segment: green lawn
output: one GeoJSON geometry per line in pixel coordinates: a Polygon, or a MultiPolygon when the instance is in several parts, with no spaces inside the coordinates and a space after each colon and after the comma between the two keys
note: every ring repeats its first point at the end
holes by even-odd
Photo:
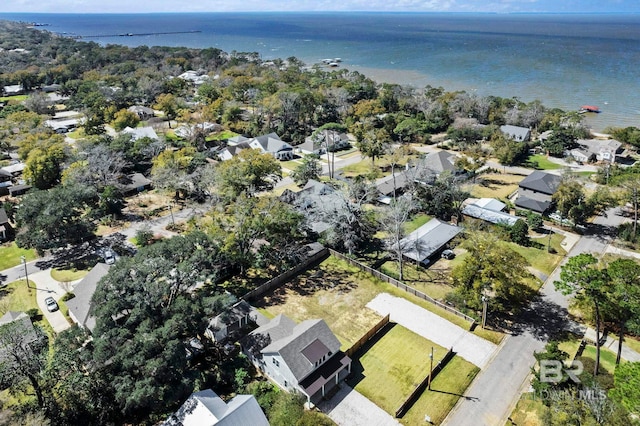
{"type": "Polygon", "coordinates": [[[426,390],[422,395],[400,421],[402,424],[409,425],[425,424],[424,419],[425,414],[429,415],[434,424],[440,424],[457,402],[460,396],[464,395],[465,391],[479,372],[479,368],[457,356],[455,356],[436,377],[432,383],[432,390],[426,390]]]}
{"type": "Polygon", "coordinates": [[[220,132],[215,134],[208,135],[206,138],[207,141],[226,140],[233,137],[238,135],[238,134],[232,131],[228,130],[224,130],[220,132]]]}
{"type": "MultiPolygon", "coordinates": [[[[544,240],[544,248],[524,247],[514,243],[505,243],[513,250],[525,257],[532,267],[548,275],[550,275],[562,259],[565,253],[565,251],[560,247],[560,243],[564,237],[558,234],[554,234],[552,237],[552,247],[556,248],[557,254],[548,253],[546,245],[547,240],[544,240]]],[[[543,244],[543,240],[540,240],[539,243],[543,244]]]]}
{"type": "Polygon", "coordinates": [[[545,408],[544,404],[538,399],[534,399],[533,393],[524,393],[521,397],[513,411],[510,417],[514,422],[506,421],[505,426],[519,425],[520,426],[538,426],[542,425],[541,418],[544,412],[545,408]]]}
{"type": "Polygon", "coordinates": [[[83,269],[79,270],[74,268],[72,269],[59,269],[55,268],[51,270],[51,277],[55,280],[61,282],[68,282],[75,281],[81,279],[86,275],[87,275],[90,269],[83,269]]]}
{"type": "Polygon", "coordinates": [[[533,168],[537,170],[550,170],[561,169],[562,166],[551,161],[544,155],[540,154],[532,155],[526,160],[524,165],[527,167],[533,168]]]}
{"type": "Polygon", "coordinates": [[[3,244],[0,248],[0,271],[6,269],[19,265],[21,262],[21,256],[25,256],[26,260],[29,261],[36,259],[37,257],[35,250],[29,249],[24,249],[18,248],[15,242],[7,244],[3,244]]]}
{"type": "Polygon", "coordinates": [[[405,223],[404,228],[405,226],[405,232],[408,234],[414,231],[432,219],[432,217],[428,215],[422,213],[413,217],[411,221],[405,223]]]}
{"type": "Polygon", "coordinates": [[[8,96],[0,97],[0,102],[8,102],[10,101],[21,102],[27,99],[28,99],[29,96],[27,95],[16,95],[14,96],[8,96]]]}
{"type": "MultiPolygon", "coordinates": [[[[608,349],[601,347],[600,350],[600,368],[605,370],[608,374],[614,375],[615,367],[616,353],[608,349]]],[[[596,357],[596,350],[595,346],[591,345],[587,345],[582,353],[582,357],[589,358],[595,361],[596,357]]]]}
{"type": "Polygon", "coordinates": [[[434,364],[446,354],[446,349],[422,337],[395,323],[370,349],[352,364],[352,378],[347,382],[358,391],[388,413],[394,415],[396,411],[404,401],[429,372],[430,364],[429,354],[434,347],[434,364]]]}
{"type": "Polygon", "coordinates": [[[637,337],[631,336],[625,336],[625,338],[623,342],[627,347],[639,353],[640,353],[640,341],[637,337]]]}
{"type": "Polygon", "coordinates": [[[373,174],[377,178],[384,176],[377,164],[373,166],[370,159],[365,159],[360,162],[348,165],[341,169],[343,176],[352,178],[358,176],[369,175],[373,174]]]}

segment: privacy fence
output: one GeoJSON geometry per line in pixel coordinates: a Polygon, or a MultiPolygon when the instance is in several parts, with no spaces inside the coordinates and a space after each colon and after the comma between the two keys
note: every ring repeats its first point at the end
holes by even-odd
{"type": "Polygon", "coordinates": [[[437,375],[455,355],[452,348],[451,348],[432,370],[414,390],[395,413],[395,418],[401,418],[413,405],[422,394],[427,387],[430,381],[433,382],[433,380],[437,375]]]}
{"type": "Polygon", "coordinates": [[[475,324],[475,319],[429,296],[424,293],[409,286],[379,271],[361,263],[341,253],[331,249],[328,249],[331,255],[343,260],[365,272],[369,273],[377,278],[418,297],[433,304],[470,322],[471,329],[475,324]]]}
{"type": "Polygon", "coordinates": [[[352,358],[355,353],[370,340],[383,328],[389,323],[390,319],[390,314],[388,314],[366,333],[355,343],[348,349],[345,351],[346,355],[352,358]]]}

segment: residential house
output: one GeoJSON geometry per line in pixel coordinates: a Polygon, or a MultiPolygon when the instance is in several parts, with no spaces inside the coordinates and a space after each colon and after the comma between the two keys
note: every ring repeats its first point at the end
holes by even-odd
{"type": "Polygon", "coordinates": [[[54,83],[54,84],[47,85],[43,85],[41,88],[42,91],[46,93],[54,93],[59,91],[62,89],[62,85],[54,83]]]}
{"type": "Polygon", "coordinates": [[[0,241],[6,241],[12,233],[12,229],[9,221],[8,216],[4,208],[0,207],[0,241]]]}
{"type": "Polygon", "coordinates": [[[184,138],[189,138],[200,132],[206,135],[212,132],[221,130],[222,126],[216,123],[209,122],[206,122],[193,125],[183,125],[175,129],[174,133],[179,137],[184,138]]]}
{"type": "Polygon", "coordinates": [[[453,154],[443,150],[444,151],[431,152],[421,160],[417,167],[434,176],[437,177],[444,172],[449,172],[452,174],[458,174],[460,171],[455,165],[457,157],[453,154]]]}
{"type": "Polygon", "coordinates": [[[247,142],[241,142],[234,145],[228,145],[227,147],[222,149],[217,152],[217,156],[221,161],[225,161],[229,160],[235,156],[239,154],[239,152],[245,149],[253,149],[247,142]]]}
{"type": "Polygon", "coordinates": [[[288,160],[293,159],[293,147],[286,142],[282,141],[276,133],[272,133],[260,136],[246,141],[253,149],[258,149],[264,153],[272,154],[277,160],[288,160]]]}
{"type": "Polygon", "coordinates": [[[239,144],[250,140],[251,139],[241,135],[237,135],[227,139],[227,145],[230,146],[234,146],[239,144]]]}
{"type": "Polygon", "coordinates": [[[491,198],[471,199],[465,200],[465,206],[461,212],[466,216],[496,224],[505,224],[511,226],[515,224],[519,218],[510,214],[504,212],[506,205],[498,200],[491,198]]]}
{"type": "Polygon", "coordinates": [[[243,350],[253,364],[283,389],[304,395],[309,403],[316,402],[348,375],[351,369],[351,359],[340,350],[340,343],[323,319],[310,319],[297,324],[284,315],[280,314],[248,335],[242,342],[243,350]]]}
{"type": "Polygon", "coordinates": [[[305,154],[314,154],[321,155],[326,153],[328,146],[328,151],[331,152],[347,148],[351,145],[349,140],[347,134],[338,132],[333,130],[323,130],[323,131],[305,138],[305,142],[302,144],[296,147],[299,151],[305,154]]]}
{"type": "Polygon", "coordinates": [[[74,297],[66,302],[68,309],[69,317],[80,327],[92,332],[96,324],[95,319],[90,313],[91,303],[91,299],[96,290],[98,282],[108,273],[110,266],[104,263],[97,263],[91,270],[80,282],[76,284],[73,290],[74,297]]]}
{"type": "Polygon", "coordinates": [[[204,334],[214,342],[223,342],[228,338],[229,334],[241,329],[251,323],[256,323],[257,315],[257,311],[248,303],[244,300],[240,300],[231,307],[221,314],[210,320],[204,334]]]}
{"type": "Polygon", "coordinates": [[[429,264],[437,254],[445,248],[448,243],[462,231],[462,228],[457,226],[446,223],[438,219],[434,218],[417,229],[400,241],[400,245],[404,257],[425,266],[429,264]]]}
{"type": "Polygon", "coordinates": [[[0,168],[0,172],[5,176],[8,174],[13,178],[21,176],[26,166],[26,164],[22,162],[18,161],[12,160],[11,164],[7,166],[0,168]]]}
{"type": "Polygon", "coordinates": [[[126,197],[133,196],[145,190],[151,189],[152,185],[152,181],[140,173],[133,173],[127,175],[121,176],[118,182],[122,193],[126,197]]]}
{"type": "Polygon", "coordinates": [[[141,120],[147,120],[155,116],[155,113],[153,109],[145,106],[139,105],[134,105],[136,106],[132,106],[127,109],[128,111],[136,113],[140,119],[141,120]]]}
{"type": "Polygon", "coordinates": [[[57,133],[66,133],[74,130],[85,122],[85,119],[81,112],[75,111],[61,111],[54,114],[54,116],[50,119],[45,121],[45,125],[49,127],[57,133]]]}
{"type": "Polygon", "coordinates": [[[327,212],[336,211],[344,207],[344,201],[340,194],[338,194],[334,188],[325,183],[310,179],[301,191],[295,192],[286,189],[281,196],[280,200],[294,206],[300,212],[304,214],[310,227],[314,232],[319,234],[325,231],[331,227],[329,223],[321,221],[318,214],[319,211],[327,212]]]}
{"type": "Polygon", "coordinates": [[[516,207],[518,207],[534,211],[542,214],[548,211],[552,204],[552,197],[557,190],[561,182],[561,177],[556,175],[540,171],[535,171],[520,181],[517,197],[515,203],[516,207]]]}
{"type": "Polygon", "coordinates": [[[24,87],[22,85],[18,84],[19,85],[7,85],[3,87],[3,91],[5,96],[12,96],[21,95],[25,93],[24,87]]]}
{"type": "Polygon", "coordinates": [[[17,185],[13,185],[8,188],[9,192],[9,196],[14,197],[18,196],[23,195],[32,188],[32,186],[25,184],[19,184],[17,185]]]}
{"type": "Polygon", "coordinates": [[[137,128],[126,127],[121,133],[126,133],[132,135],[133,141],[146,137],[157,140],[158,136],[153,128],[154,127],[146,126],[144,127],[135,127],[137,128]]]}
{"type": "Polygon", "coordinates": [[[210,77],[206,74],[200,73],[196,71],[192,70],[188,70],[176,77],[190,82],[197,86],[209,81],[210,77]]]}
{"type": "Polygon", "coordinates": [[[226,404],[211,388],[192,394],[179,409],[164,422],[162,426],[270,426],[267,418],[253,395],[237,395],[226,404]]]}
{"type": "Polygon", "coordinates": [[[500,127],[501,132],[507,137],[515,141],[521,142],[525,142],[530,140],[531,135],[531,131],[529,128],[511,125],[504,125],[500,127]]]}
{"type": "Polygon", "coordinates": [[[615,163],[616,159],[616,155],[622,153],[622,145],[618,140],[581,139],[577,141],[577,147],[566,152],[565,155],[574,158],[576,161],[584,163],[593,161],[615,163]]]}
{"type": "Polygon", "coordinates": [[[378,201],[384,204],[390,204],[394,194],[397,195],[402,193],[415,179],[416,169],[414,168],[402,168],[399,170],[393,170],[391,175],[382,178],[377,180],[376,185],[377,190],[380,194],[378,201]]]}

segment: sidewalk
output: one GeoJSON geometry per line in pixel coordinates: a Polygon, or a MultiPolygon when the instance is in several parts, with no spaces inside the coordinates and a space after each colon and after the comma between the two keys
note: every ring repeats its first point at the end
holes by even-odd
{"type": "MultiPolygon", "coordinates": [[[[640,362],[640,353],[637,352],[630,348],[623,342],[621,354],[621,358],[631,362],[640,362]]],[[[606,341],[601,345],[602,348],[606,348],[617,354],[618,346],[618,339],[611,336],[612,335],[607,335],[606,341]]],[[[596,333],[594,329],[590,327],[588,327],[585,332],[584,339],[591,342],[595,342],[596,338],[596,333]]]]}
{"type": "Polygon", "coordinates": [[[486,366],[497,348],[495,344],[491,343],[421,307],[406,300],[386,293],[381,293],[365,306],[384,316],[390,313],[390,320],[445,348],[452,348],[458,355],[482,369],[486,366]]]}

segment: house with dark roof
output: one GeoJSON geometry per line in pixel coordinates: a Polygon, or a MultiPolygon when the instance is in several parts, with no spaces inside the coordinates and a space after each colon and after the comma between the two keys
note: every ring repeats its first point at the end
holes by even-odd
{"type": "Polygon", "coordinates": [[[110,266],[104,263],[97,263],[91,270],[80,282],[76,284],[73,290],[75,297],[66,302],[68,309],[69,317],[80,327],[92,332],[96,324],[95,319],[90,313],[91,303],[91,299],[97,288],[98,282],[108,273],[110,266]]]}
{"type": "Polygon", "coordinates": [[[225,148],[217,152],[217,156],[221,161],[225,161],[229,160],[240,153],[243,149],[253,149],[246,141],[232,145],[230,144],[225,148]]]}
{"type": "Polygon", "coordinates": [[[164,422],[161,426],[270,426],[267,418],[253,395],[237,395],[227,402],[223,401],[213,390],[207,389],[192,394],[179,409],[164,422]]]}
{"type": "Polygon", "coordinates": [[[249,303],[244,300],[240,300],[222,313],[210,320],[204,334],[214,342],[224,342],[230,334],[242,328],[251,323],[256,323],[257,317],[257,311],[249,303]]]}
{"type": "Polygon", "coordinates": [[[511,125],[504,125],[500,127],[500,131],[507,137],[515,141],[521,142],[525,142],[530,140],[531,135],[531,131],[529,128],[511,125]]]}
{"type": "Polygon", "coordinates": [[[328,151],[331,152],[336,151],[350,147],[350,143],[347,134],[338,132],[334,130],[323,130],[322,132],[306,137],[304,142],[296,147],[300,151],[305,154],[315,154],[320,155],[326,153],[328,146],[328,151]]]}
{"type": "Polygon", "coordinates": [[[118,183],[123,196],[127,197],[135,195],[145,190],[151,189],[152,185],[152,181],[140,173],[134,173],[122,176],[118,179],[118,183]]]}
{"type": "Polygon", "coordinates": [[[308,402],[316,402],[348,375],[351,369],[351,359],[340,350],[340,343],[323,319],[306,320],[298,324],[281,314],[248,335],[241,343],[244,351],[253,364],[283,389],[300,393],[306,397],[308,402]]]}
{"type": "Polygon", "coordinates": [[[552,197],[557,190],[561,182],[561,177],[556,175],[540,171],[535,171],[520,181],[517,197],[515,203],[516,207],[527,209],[540,213],[544,213],[548,211],[552,204],[552,197]]]}
{"type": "Polygon", "coordinates": [[[133,112],[138,115],[138,117],[142,120],[146,120],[155,116],[155,113],[153,109],[145,106],[139,105],[134,105],[136,106],[132,106],[127,109],[129,112],[133,112]]]}
{"type": "Polygon", "coordinates": [[[400,246],[404,257],[425,266],[429,264],[435,256],[445,248],[447,244],[461,232],[463,228],[446,223],[438,219],[434,218],[408,235],[400,241],[400,246]]]}
{"type": "Polygon", "coordinates": [[[436,177],[445,172],[449,172],[456,175],[459,171],[455,165],[456,157],[455,155],[446,151],[438,151],[430,153],[422,159],[418,166],[436,177]]]}
{"type": "Polygon", "coordinates": [[[282,141],[276,133],[272,133],[260,136],[246,141],[252,148],[257,149],[265,153],[269,153],[279,160],[288,160],[293,159],[293,147],[286,142],[282,141]]]}
{"type": "Polygon", "coordinates": [[[4,208],[0,207],[0,241],[6,241],[12,233],[12,228],[9,222],[8,216],[4,208]]]}
{"type": "Polygon", "coordinates": [[[320,220],[318,212],[329,212],[338,210],[344,208],[343,198],[335,191],[337,190],[325,183],[310,179],[301,191],[296,192],[286,189],[281,196],[280,200],[294,206],[296,210],[305,215],[309,227],[315,232],[319,234],[330,228],[330,224],[320,220]]]}

